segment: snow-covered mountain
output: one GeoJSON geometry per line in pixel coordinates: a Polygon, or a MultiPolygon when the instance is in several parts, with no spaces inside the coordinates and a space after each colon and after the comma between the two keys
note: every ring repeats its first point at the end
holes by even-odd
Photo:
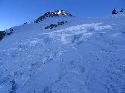
{"type": "MultiPolygon", "coordinates": [[[[119,16],[114,16],[94,18],[80,18],[69,16],[48,17],[44,20],[37,22],[32,22],[28,24],[24,24],[24,25],[11,28],[11,35],[4,37],[0,43],[0,93],[124,93],[125,91],[125,16],[119,16]],[[55,28],[55,26],[51,28],[52,25],[57,25],[55,28]]],[[[5,31],[10,34],[10,29],[5,31]]]]}
{"type": "Polygon", "coordinates": [[[45,20],[49,18],[58,17],[69,17],[67,16],[71,17],[73,15],[68,12],[64,10],[57,10],[55,11],[51,11],[47,12],[43,15],[37,18],[34,22],[34,23],[38,23],[45,20]]]}

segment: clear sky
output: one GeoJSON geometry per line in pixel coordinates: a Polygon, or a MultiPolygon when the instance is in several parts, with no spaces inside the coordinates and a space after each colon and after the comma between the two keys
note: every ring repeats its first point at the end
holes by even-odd
{"type": "Polygon", "coordinates": [[[125,8],[125,0],[0,0],[0,30],[14,26],[19,25],[27,21],[29,21],[34,19],[38,17],[45,12],[49,10],[63,9],[67,10],[73,14],[73,15],[78,16],[89,17],[87,16],[91,17],[100,16],[105,16],[110,15],[113,8],[119,9],[124,8],[125,8]]]}

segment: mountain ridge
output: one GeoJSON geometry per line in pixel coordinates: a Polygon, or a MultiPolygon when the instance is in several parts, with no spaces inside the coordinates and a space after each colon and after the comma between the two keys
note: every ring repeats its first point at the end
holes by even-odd
{"type": "Polygon", "coordinates": [[[38,23],[46,19],[52,17],[50,18],[54,17],[58,17],[61,16],[66,17],[67,16],[71,16],[73,15],[68,12],[64,10],[54,10],[56,11],[51,11],[47,12],[43,15],[37,18],[34,22],[34,23],[38,23]]]}

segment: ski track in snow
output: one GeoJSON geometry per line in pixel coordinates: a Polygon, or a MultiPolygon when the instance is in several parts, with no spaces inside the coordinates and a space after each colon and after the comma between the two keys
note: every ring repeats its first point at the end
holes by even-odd
{"type": "Polygon", "coordinates": [[[125,52],[125,34],[123,31],[124,28],[121,22],[121,24],[116,23],[116,25],[104,25],[103,23],[99,23],[95,23],[85,24],[75,26],[71,26],[63,29],[50,32],[39,33],[34,35],[30,38],[27,37],[25,40],[19,40],[15,46],[8,49],[3,48],[0,53],[0,93],[125,93],[125,56],[124,58],[125,52]]]}

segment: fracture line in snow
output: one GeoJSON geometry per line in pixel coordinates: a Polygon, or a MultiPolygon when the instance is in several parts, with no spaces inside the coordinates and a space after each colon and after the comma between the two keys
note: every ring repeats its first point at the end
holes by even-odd
{"type": "MultiPolygon", "coordinates": [[[[92,23],[90,24],[85,24],[74,26],[59,30],[51,32],[45,33],[42,34],[44,35],[48,35],[52,38],[54,38],[61,41],[62,43],[67,44],[72,43],[73,39],[74,40],[77,42],[78,41],[82,41],[86,40],[86,39],[91,37],[94,33],[98,33],[98,31],[101,32],[99,31],[105,30],[111,30],[112,28],[112,26],[110,25],[102,25],[102,23],[92,23]]],[[[104,31],[102,32],[105,33],[104,31]]]]}

